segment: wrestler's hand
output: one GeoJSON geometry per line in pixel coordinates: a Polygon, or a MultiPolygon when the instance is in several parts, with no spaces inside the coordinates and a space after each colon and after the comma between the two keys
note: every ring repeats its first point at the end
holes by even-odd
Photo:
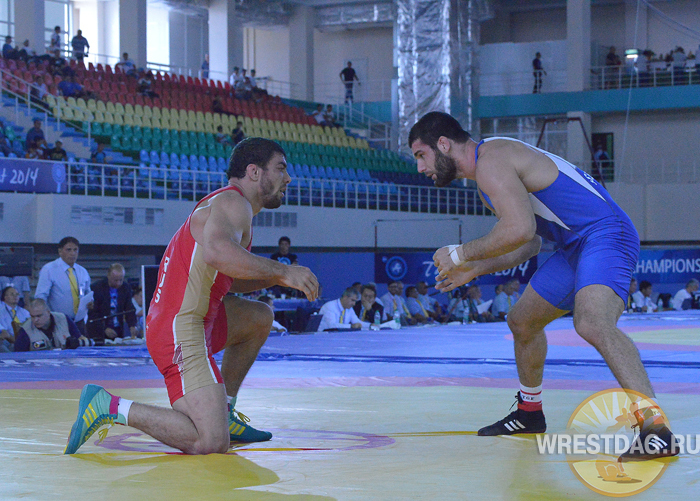
{"type": "Polygon", "coordinates": [[[466,262],[468,263],[463,263],[458,267],[453,266],[453,268],[448,272],[444,274],[440,274],[436,276],[436,282],[435,289],[441,292],[448,292],[458,287],[470,282],[478,276],[480,275],[472,263],[466,262]]]}
{"type": "Polygon", "coordinates": [[[296,289],[304,293],[308,300],[312,302],[316,300],[318,296],[319,283],[316,276],[312,273],[310,269],[306,267],[293,265],[286,266],[285,275],[281,281],[280,285],[296,289]]]}
{"type": "Polygon", "coordinates": [[[439,275],[445,277],[453,269],[457,266],[452,257],[456,255],[459,261],[462,261],[461,246],[446,246],[439,249],[433,255],[434,264],[437,269],[439,275]]]}

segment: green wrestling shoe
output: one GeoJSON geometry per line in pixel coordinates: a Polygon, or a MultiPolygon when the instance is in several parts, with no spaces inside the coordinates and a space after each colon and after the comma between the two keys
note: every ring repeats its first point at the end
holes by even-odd
{"type": "MultiPolygon", "coordinates": [[[[100,428],[105,425],[111,426],[116,423],[125,424],[126,420],[123,415],[118,414],[119,397],[114,396],[98,385],[89,384],[83,387],[79,402],[78,416],[71,430],[64,454],[73,454],[100,428]]],[[[100,442],[105,438],[107,430],[100,433],[100,442]]]]}
{"type": "Polygon", "coordinates": [[[235,410],[229,405],[229,422],[230,442],[242,442],[247,443],[269,441],[272,437],[272,433],[258,430],[247,424],[251,421],[247,416],[235,410]]]}

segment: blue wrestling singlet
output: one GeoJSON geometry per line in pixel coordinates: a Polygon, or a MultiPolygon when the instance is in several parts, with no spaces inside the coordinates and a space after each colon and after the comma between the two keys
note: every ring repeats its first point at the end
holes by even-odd
{"type": "MultiPolygon", "coordinates": [[[[600,284],[610,287],[626,302],[632,273],[636,265],[640,244],[637,232],[628,216],[612,199],[607,191],[589,175],[560,157],[515,139],[494,137],[478,142],[474,159],[478,162],[478,149],[485,142],[496,140],[515,141],[547,156],[558,168],[558,175],[554,182],[546,188],[529,194],[537,226],[536,234],[556,244],[558,249],[549,259],[538,268],[530,283],[534,290],[551,304],[560,309],[569,310],[573,308],[575,293],[587,285],[600,284]]],[[[479,191],[488,205],[492,206],[490,199],[483,191],[479,191]]]]}

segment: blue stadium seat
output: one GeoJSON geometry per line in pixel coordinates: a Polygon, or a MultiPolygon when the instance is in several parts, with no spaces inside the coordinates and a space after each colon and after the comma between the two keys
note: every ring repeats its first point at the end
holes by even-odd
{"type": "Polygon", "coordinates": [[[181,169],[186,170],[190,170],[191,167],[190,164],[188,156],[184,154],[180,154],[180,159],[179,161],[181,169]]]}
{"type": "Polygon", "coordinates": [[[195,155],[190,155],[189,160],[190,169],[195,170],[199,170],[199,161],[197,156],[195,155]]]}
{"type": "Polygon", "coordinates": [[[208,156],[208,170],[211,172],[218,172],[219,170],[217,159],[217,157],[212,156],[208,156]]]}
{"type": "Polygon", "coordinates": [[[326,179],[330,177],[327,172],[326,168],[322,166],[321,166],[317,168],[317,172],[318,178],[322,179],[326,179]]]}
{"type": "Polygon", "coordinates": [[[226,172],[228,168],[227,162],[226,158],[222,157],[218,157],[217,160],[218,170],[222,172],[226,172]]]}
{"type": "Polygon", "coordinates": [[[166,166],[170,164],[170,156],[164,151],[160,153],[160,164],[164,166],[166,166]]]}
{"type": "Polygon", "coordinates": [[[294,165],[294,164],[289,163],[287,166],[287,171],[290,177],[295,178],[296,176],[294,165]]]}
{"type": "Polygon", "coordinates": [[[141,162],[148,162],[150,157],[149,158],[149,153],[145,150],[141,150],[139,156],[140,163],[141,162]]]}
{"type": "Polygon", "coordinates": [[[180,163],[178,154],[173,152],[170,156],[170,164],[175,167],[179,167],[180,163]]]}
{"type": "Polygon", "coordinates": [[[320,178],[318,168],[316,165],[311,165],[309,168],[310,173],[310,177],[314,179],[318,179],[320,178]]]}
{"type": "Polygon", "coordinates": [[[301,167],[302,176],[306,178],[312,178],[309,167],[307,164],[303,164],[301,167]]]}

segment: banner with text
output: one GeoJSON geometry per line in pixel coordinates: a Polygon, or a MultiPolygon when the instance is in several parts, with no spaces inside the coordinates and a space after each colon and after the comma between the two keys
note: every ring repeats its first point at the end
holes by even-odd
{"type": "Polygon", "coordinates": [[[653,284],[676,283],[685,283],[693,278],[700,278],[700,249],[663,249],[659,250],[641,250],[634,275],[639,281],[646,280],[653,284]]]}
{"type": "MultiPolygon", "coordinates": [[[[394,280],[399,280],[407,284],[414,284],[420,281],[425,281],[430,284],[434,283],[437,271],[433,263],[432,253],[376,253],[375,258],[375,283],[385,283],[394,280]]],[[[478,278],[478,283],[484,285],[503,283],[512,278],[517,278],[522,285],[528,282],[536,270],[538,265],[537,255],[512,268],[478,278]]]]}
{"type": "Polygon", "coordinates": [[[58,162],[36,162],[17,159],[1,159],[0,164],[0,191],[44,193],[67,193],[66,172],[66,165],[58,162]]]}

